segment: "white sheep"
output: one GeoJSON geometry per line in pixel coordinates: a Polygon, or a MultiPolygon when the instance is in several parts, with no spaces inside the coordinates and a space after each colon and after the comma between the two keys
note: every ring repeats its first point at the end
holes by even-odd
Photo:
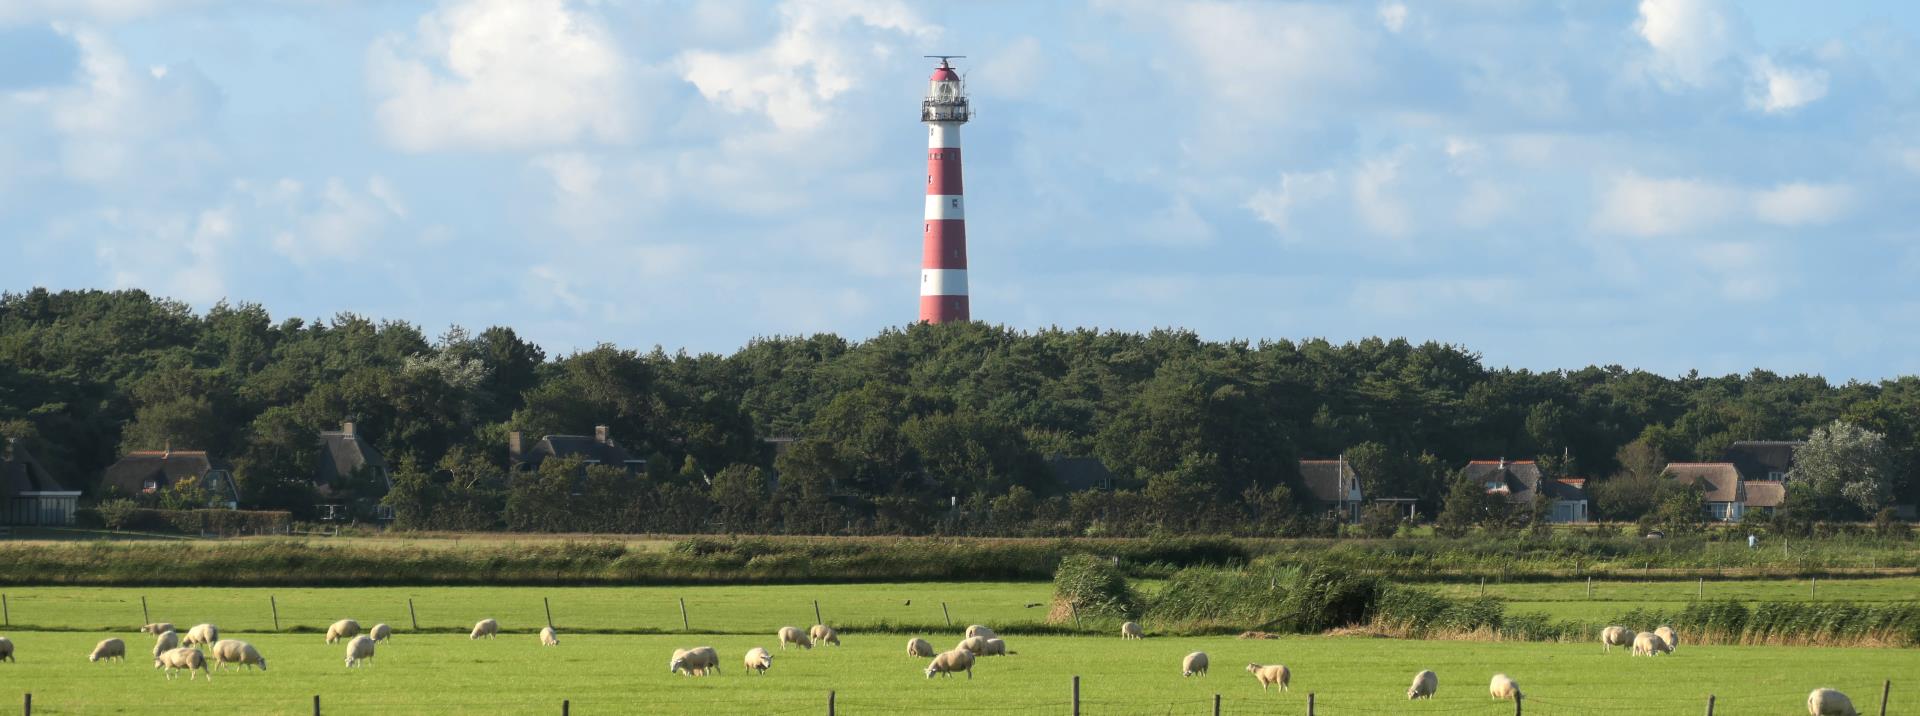
{"type": "Polygon", "coordinates": [[[809,629],[809,637],[815,642],[837,646],[841,644],[837,636],[837,632],[833,628],[823,624],[816,624],[809,629]]]}
{"type": "Polygon", "coordinates": [[[1287,666],[1281,665],[1263,665],[1256,663],[1249,663],[1246,668],[1249,673],[1253,674],[1261,685],[1264,693],[1272,685],[1277,685],[1284,691],[1289,691],[1291,673],[1287,666]]]}
{"type": "Polygon", "coordinates": [[[1634,639],[1632,650],[1632,656],[1655,656],[1662,652],[1671,653],[1672,649],[1656,634],[1649,632],[1640,632],[1634,639]]]}
{"type": "Polygon", "coordinates": [[[981,656],[1006,656],[1013,652],[1008,651],[1005,641],[999,638],[991,638],[985,640],[982,651],[980,653],[981,656]]]}
{"type": "Polygon", "coordinates": [[[1858,716],[1859,713],[1845,694],[1829,688],[1817,688],[1810,693],[1807,700],[1808,716],[1858,716]]]}
{"type": "Polygon", "coordinates": [[[967,627],[965,631],[964,636],[969,638],[978,636],[984,638],[994,638],[998,636],[992,629],[984,625],[975,624],[967,627]]]}
{"type": "Polygon", "coordinates": [[[969,680],[975,661],[975,657],[973,653],[963,649],[956,649],[942,653],[934,657],[924,672],[928,678],[932,678],[937,674],[948,676],[956,672],[965,672],[969,680]]]}
{"type": "Polygon", "coordinates": [[[1430,700],[1437,692],[1437,675],[1432,670],[1424,670],[1416,674],[1410,687],[1406,693],[1409,700],[1425,698],[1430,700]]]}
{"type": "Polygon", "coordinates": [[[954,648],[960,650],[964,650],[977,656],[985,652],[987,637],[973,636],[965,639],[954,648]]]}
{"type": "Polygon", "coordinates": [[[341,619],[328,627],[325,637],[325,643],[332,644],[341,639],[350,639],[360,634],[362,628],[355,619],[341,619]]]}
{"type": "Polygon", "coordinates": [[[153,656],[157,658],[164,652],[180,647],[180,638],[177,632],[171,630],[167,630],[157,634],[155,645],[153,649],[153,656]]]}
{"type": "Polygon", "coordinates": [[[1673,628],[1664,625],[1655,629],[1653,633],[1661,638],[1667,647],[1667,650],[1670,654],[1677,646],[1677,635],[1673,628]]]}
{"type": "Polygon", "coordinates": [[[1121,624],[1121,637],[1123,640],[1130,639],[1141,639],[1145,636],[1141,625],[1136,622],[1128,621],[1121,624]]]}
{"type": "Polygon", "coordinates": [[[494,638],[498,635],[499,625],[497,621],[490,618],[486,618],[477,622],[470,633],[470,639],[476,640],[483,637],[494,638]]]}
{"type": "Polygon", "coordinates": [[[690,649],[676,650],[670,664],[670,673],[684,672],[688,675],[703,676],[709,673],[719,673],[718,665],[719,661],[717,653],[712,647],[703,646],[690,649]]]}
{"type": "Polygon", "coordinates": [[[124,641],[118,638],[108,638],[99,642],[90,654],[88,658],[90,662],[96,662],[105,659],[112,659],[117,658],[124,662],[126,657],[126,645],[124,641]]]}
{"type": "Polygon", "coordinates": [[[174,679],[174,670],[181,669],[188,671],[191,681],[198,676],[192,672],[196,669],[206,673],[210,683],[212,675],[208,669],[205,656],[199,650],[189,647],[180,647],[164,652],[155,659],[155,668],[164,668],[167,680],[174,679]]]}
{"type": "Polygon", "coordinates": [[[392,628],[383,622],[375,625],[369,630],[369,634],[372,639],[377,642],[385,642],[391,639],[392,635],[392,628]]]}
{"type": "Polygon", "coordinates": [[[370,666],[376,650],[376,643],[372,638],[366,635],[358,635],[351,639],[346,647],[345,662],[347,668],[352,668],[363,665],[370,666]]]}
{"type": "Polygon", "coordinates": [[[214,624],[204,623],[192,627],[182,638],[181,642],[182,646],[206,645],[210,646],[219,640],[219,630],[214,624]]]}
{"type": "Polygon", "coordinates": [[[781,647],[784,651],[790,643],[809,650],[814,646],[811,638],[796,627],[784,626],[779,629],[777,633],[781,647]]]}
{"type": "Polygon", "coordinates": [[[539,635],[542,646],[557,646],[559,643],[557,639],[557,634],[554,628],[550,625],[542,628],[539,635]]]}
{"type": "Polygon", "coordinates": [[[172,623],[163,623],[152,623],[144,625],[139,629],[143,633],[148,633],[156,635],[169,631],[176,631],[172,623]]]}
{"type": "Polygon", "coordinates": [[[0,635],[0,661],[14,662],[14,643],[6,637],[0,635]]]}
{"type": "Polygon", "coordinates": [[[1611,649],[1616,646],[1630,646],[1635,636],[1634,632],[1623,626],[1609,626],[1602,630],[1600,637],[1606,652],[1610,653],[1611,649]]]}
{"type": "Polygon", "coordinates": [[[1182,677],[1187,677],[1206,674],[1208,670],[1208,655],[1204,652],[1195,651],[1185,656],[1182,662],[1182,677]]]}
{"type": "Polygon", "coordinates": [[[935,655],[932,645],[924,639],[915,637],[909,640],[907,647],[907,652],[910,657],[931,657],[935,655]]]}
{"type": "Polygon", "coordinates": [[[267,668],[267,663],[255,647],[248,642],[236,640],[222,640],[213,645],[211,653],[216,669],[223,669],[226,664],[238,664],[250,669],[256,665],[264,672],[267,668]]]}
{"type": "Polygon", "coordinates": [[[771,666],[772,654],[763,648],[755,647],[746,652],[743,662],[747,670],[763,674],[771,666]]]}
{"type": "Polygon", "coordinates": [[[1518,700],[1524,697],[1515,681],[1503,673],[1493,675],[1490,684],[1490,697],[1495,700],[1518,700]]]}

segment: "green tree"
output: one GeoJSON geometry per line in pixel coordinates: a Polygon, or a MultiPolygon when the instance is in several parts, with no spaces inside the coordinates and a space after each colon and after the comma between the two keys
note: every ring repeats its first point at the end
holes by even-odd
{"type": "Polygon", "coordinates": [[[1891,467],[1889,452],[1883,435],[1837,419],[1826,426],[1813,430],[1805,445],[1795,451],[1794,465],[1786,477],[1790,483],[1804,483],[1809,489],[1807,495],[1815,501],[1816,509],[1833,519],[1858,519],[1878,512],[1888,499],[1891,467]]]}

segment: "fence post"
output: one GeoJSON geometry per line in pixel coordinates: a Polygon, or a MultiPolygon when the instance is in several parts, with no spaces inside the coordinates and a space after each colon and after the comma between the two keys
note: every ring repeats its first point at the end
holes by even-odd
{"type": "Polygon", "coordinates": [[[947,605],[944,601],[941,604],[946,623],[948,627],[952,627],[952,621],[947,605]]]}
{"type": "Polygon", "coordinates": [[[10,607],[8,604],[6,595],[0,592],[0,623],[10,627],[10,607]]]}
{"type": "Polygon", "coordinates": [[[1703,577],[1699,579],[1697,587],[1697,598],[1703,599],[1704,595],[1704,579],[1703,577]]]}
{"type": "Polygon", "coordinates": [[[1220,694],[1216,693],[1213,699],[1213,708],[1212,712],[1213,716],[1221,716],[1221,698],[1220,694]]]}
{"type": "Polygon", "coordinates": [[[418,631],[419,629],[413,601],[413,599],[409,597],[408,602],[409,613],[413,631],[418,631]]]}
{"type": "Polygon", "coordinates": [[[313,716],[321,716],[321,697],[317,693],[313,698],[313,716]]]}
{"type": "Polygon", "coordinates": [[[684,598],[678,598],[679,606],[683,621],[683,631],[690,631],[690,625],[684,600],[684,598]]]}
{"type": "Polygon", "coordinates": [[[819,607],[818,601],[817,599],[813,601],[813,607],[816,617],[815,624],[824,624],[819,607]]]}
{"type": "Polygon", "coordinates": [[[1072,678],[1071,716],[1080,716],[1080,676],[1074,675],[1072,678]]]}
{"type": "Polygon", "coordinates": [[[1479,596],[1484,597],[1485,595],[1485,578],[1483,575],[1479,580],[1479,596]]]}
{"type": "Polygon", "coordinates": [[[827,705],[827,712],[828,716],[835,716],[836,712],[836,692],[831,690],[830,689],[827,705]]]}
{"type": "Polygon", "coordinates": [[[1586,588],[1586,598],[1591,601],[1593,594],[1593,586],[1592,584],[1593,580],[1591,576],[1588,576],[1586,588]]]}
{"type": "Polygon", "coordinates": [[[147,601],[146,596],[141,596],[141,602],[143,617],[143,625],[150,624],[152,623],[148,610],[147,601]]]}
{"type": "Polygon", "coordinates": [[[562,716],[570,716],[570,700],[563,700],[562,709],[562,716]]]}
{"type": "Polygon", "coordinates": [[[1879,711],[1879,716],[1886,716],[1890,692],[1891,680],[1886,680],[1883,685],[1883,691],[1879,711]]]}
{"type": "Polygon", "coordinates": [[[1515,716],[1522,716],[1523,702],[1523,697],[1520,693],[1516,693],[1514,701],[1515,705],[1515,716]]]}
{"type": "Polygon", "coordinates": [[[545,609],[548,629],[553,627],[553,620],[551,614],[550,602],[547,597],[543,597],[543,606],[545,609]]]}
{"type": "Polygon", "coordinates": [[[1315,695],[1313,692],[1309,692],[1308,697],[1308,701],[1307,716],[1314,716],[1315,712],[1315,695]]]}
{"type": "Polygon", "coordinates": [[[1714,716],[1716,697],[1710,693],[1705,716],[1714,716]]]}
{"type": "Polygon", "coordinates": [[[23,712],[24,716],[31,716],[32,710],[32,696],[30,692],[26,692],[24,695],[24,699],[23,712]]]}
{"type": "Polygon", "coordinates": [[[274,595],[270,595],[270,606],[272,610],[274,629],[276,632],[280,630],[280,626],[277,613],[277,600],[274,595]]]}

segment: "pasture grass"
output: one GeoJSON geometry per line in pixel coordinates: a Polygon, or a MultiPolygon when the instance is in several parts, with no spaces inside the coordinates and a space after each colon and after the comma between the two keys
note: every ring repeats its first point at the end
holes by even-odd
{"type": "MultiPolygon", "coordinates": [[[[1602,622],[1634,608],[1660,609],[1675,613],[1702,594],[1709,601],[1739,600],[1743,602],[1790,601],[1878,603],[1920,600],[1920,577],[1891,577],[1869,579],[1817,579],[1817,590],[1810,579],[1764,579],[1685,581],[1594,580],[1592,598],[1588,599],[1586,580],[1546,582],[1486,583],[1485,594],[1506,600],[1508,613],[1543,612],[1557,619],[1602,622]]],[[[1468,598],[1481,595],[1480,585],[1451,583],[1428,585],[1433,590],[1447,597],[1468,598]]]]}
{"type": "MultiPolygon", "coordinates": [[[[769,633],[782,619],[768,618],[761,634],[708,636],[561,634],[561,646],[547,649],[525,634],[475,642],[459,635],[402,633],[379,649],[373,667],[345,669],[342,646],[324,644],[318,634],[228,633],[256,644],[270,662],[270,672],[217,672],[212,682],[166,679],[150,665],[142,635],[118,630],[136,655],[126,663],[87,663],[85,655],[104,632],[13,632],[19,661],[0,665],[0,697],[17,704],[22,692],[34,693],[34,714],[148,713],[158,705],[180,713],[306,714],[319,694],[326,714],[558,713],[562,699],[571,700],[574,714],[825,714],[828,690],[836,691],[838,714],[960,713],[1068,714],[1071,677],[1080,675],[1084,715],[1207,714],[1220,693],[1223,713],[1304,713],[1307,692],[1315,693],[1317,714],[1511,714],[1512,705],[1488,700],[1485,683],[1495,671],[1510,674],[1528,696],[1526,714],[1678,715],[1703,713],[1708,694],[1718,696],[1718,714],[1804,714],[1804,697],[1811,688],[1826,686],[1848,692],[1862,708],[1877,704],[1882,679],[1894,679],[1894,713],[1908,713],[1920,668],[1920,651],[1791,647],[1683,647],[1670,657],[1638,658],[1586,644],[1449,642],[1335,637],[1240,640],[1228,637],[1158,638],[1130,642],[1103,636],[1025,636],[1003,629],[1015,656],[981,659],[973,678],[927,679],[922,672],[927,660],[904,655],[904,635],[846,633],[843,646],[781,652],[769,633]],[[722,674],[699,678],[668,674],[666,663],[673,648],[711,644],[720,651],[722,674]],[[1247,662],[1284,663],[1294,671],[1291,693],[1263,693],[1243,668],[1247,662]],[[1407,702],[1403,691],[1419,669],[1436,670],[1441,690],[1433,701],[1407,702]],[[774,668],[764,676],[744,673],[739,659],[753,645],[774,651],[774,668]],[[1183,654],[1208,651],[1213,667],[1208,676],[1182,679],[1178,668],[1183,654]]],[[[926,636],[942,649],[960,639],[957,630],[926,636]]]]}

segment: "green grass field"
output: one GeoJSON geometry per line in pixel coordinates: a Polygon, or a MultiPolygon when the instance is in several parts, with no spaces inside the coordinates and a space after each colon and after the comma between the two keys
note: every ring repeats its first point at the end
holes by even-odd
{"type": "MultiPolygon", "coordinates": [[[[1129,642],[1107,637],[1007,637],[1016,655],[981,660],[973,679],[927,679],[921,674],[927,660],[905,656],[902,636],[846,634],[843,647],[781,652],[770,636],[567,635],[557,648],[543,648],[528,634],[475,643],[457,635],[397,635],[366,669],[345,669],[340,645],[325,645],[317,634],[227,634],[253,642],[269,660],[270,672],[218,672],[212,682],[168,681],[144,658],[146,640],[122,631],[136,655],[126,663],[88,663],[84,656],[104,633],[10,633],[18,647],[18,662],[0,665],[0,695],[13,702],[31,691],[36,714],[151,712],[157,704],[182,713],[310,714],[313,695],[322,695],[324,712],[350,714],[473,713],[558,713],[562,699],[571,700],[575,714],[824,714],[830,689],[841,714],[947,713],[1067,714],[1072,675],[1081,676],[1084,714],[1208,714],[1214,693],[1222,695],[1222,713],[1305,713],[1306,692],[1315,692],[1317,714],[1509,714],[1513,707],[1488,701],[1485,681],[1496,671],[1512,674],[1528,696],[1526,714],[1700,714],[1712,693],[1722,715],[1804,714],[1804,694],[1816,686],[1833,686],[1854,695],[1860,705],[1876,704],[1882,679],[1895,680],[1893,715],[1912,713],[1920,653],[1905,650],[1760,647],[1684,647],[1672,656],[1637,658],[1587,645],[1453,642],[1317,637],[1248,642],[1227,637],[1158,638],[1129,642]],[[671,675],[665,667],[672,648],[712,645],[722,654],[722,674],[703,678],[671,675]],[[1286,663],[1294,672],[1292,692],[1263,694],[1242,667],[1250,661],[1286,663]],[[1432,702],[1404,701],[1407,681],[1423,667],[1438,672],[1442,689],[1432,702]],[[774,650],[774,667],[765,677],[743,673],[739,659],[753,645],[774,650]],[[1208,677],[1181,678],[1180,658],[1193,649],[1209,652],[1214,668],[1208,677]]],[[[927,636],[942,648],[958,640],[957,632],[927,636]]]]}
{"type": "MultiPolygon", "coordinates": [[[[1867,603],[1909,601],[1920,598],[1920,577],[1891,577],[1866,579],[1773,580],[1758,579],[1715,581],[1593,581],[1592,598],[1588,599],[1586,580],[1500,584],[1490,583],[1485,586],[1485,594],[1508,600],[1508,613],[1544,612],[1563,620],[1604,621],[1633,608],[1678,610],[1702,595],[1708,600],[1773,601],[1846,601],[1867,603]]],[[[1434,585],[1434,590],[1451,597],[1470,597],[1482,594],[1479,584],[1434,585]]]]}

